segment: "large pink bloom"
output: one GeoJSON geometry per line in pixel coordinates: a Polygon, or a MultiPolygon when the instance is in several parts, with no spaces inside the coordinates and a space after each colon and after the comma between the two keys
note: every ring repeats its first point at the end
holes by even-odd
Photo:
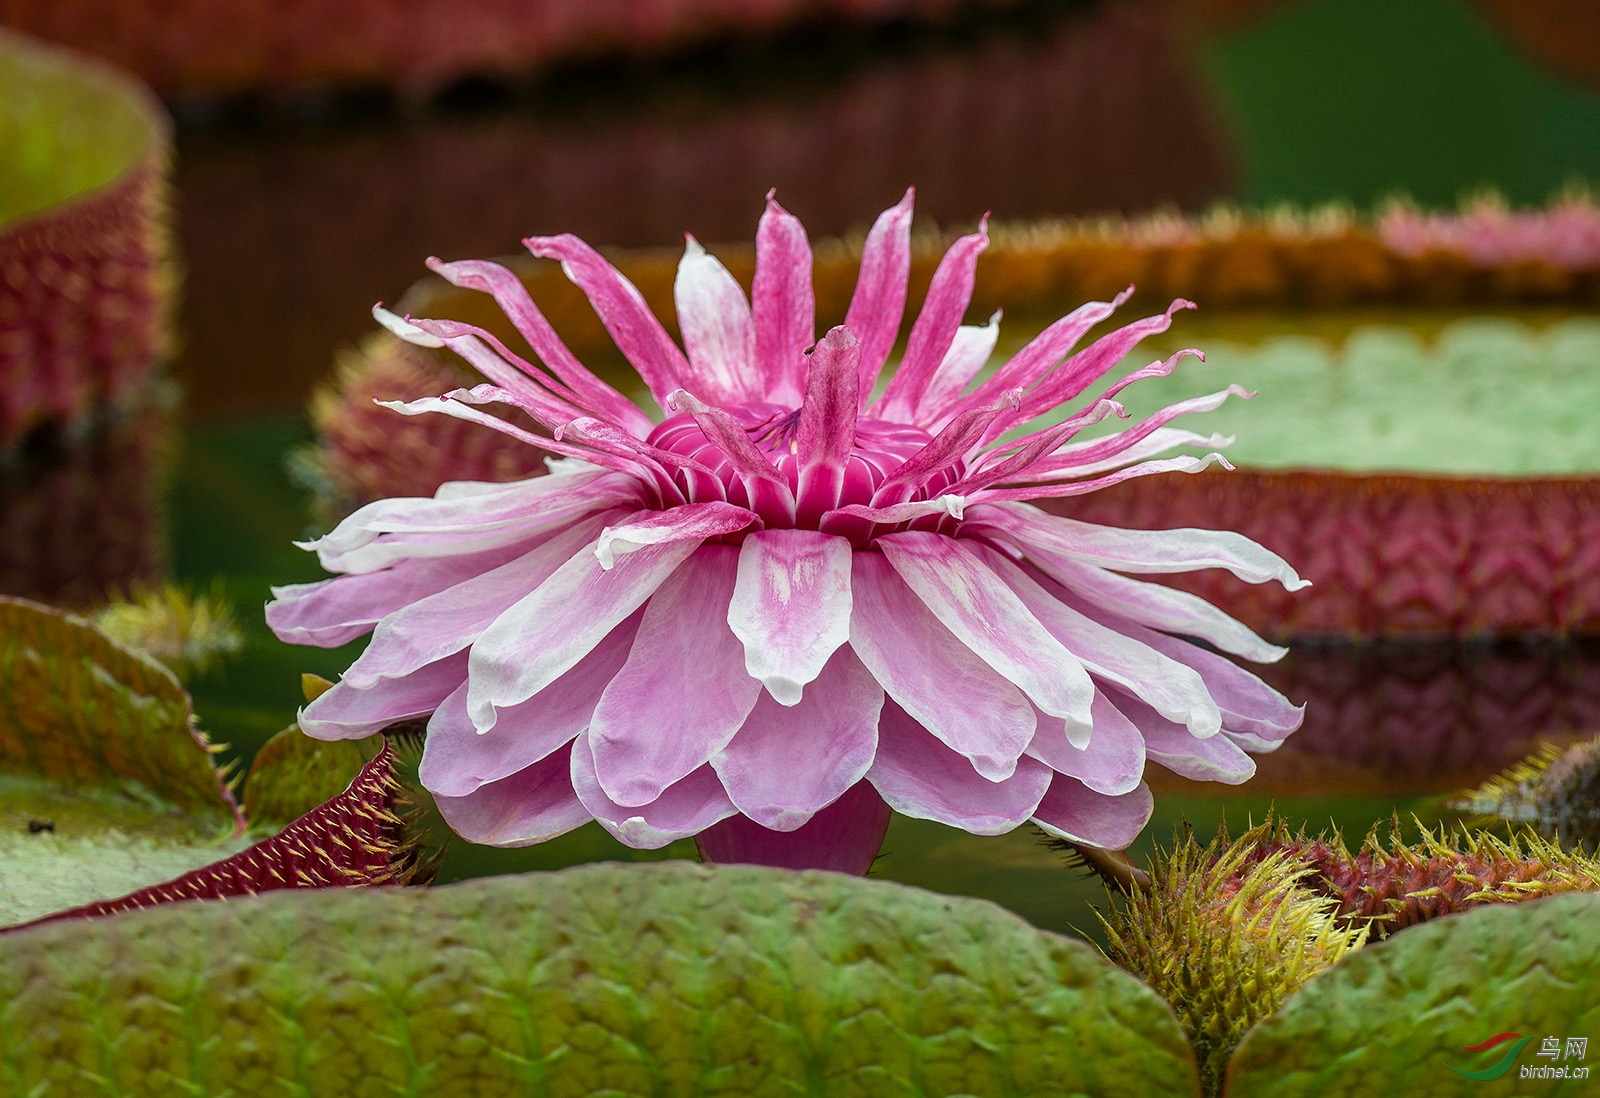
{"type": "Polygon", "coordinates": [[[997,325],[962,326],[986,232],[959,238],[939,265],[897,371],[873,397],[902,322],[910,258],[911,192],[873,225],[845,324],[815,339],[810,247],[800,223],[770,198],[758,230],[753,302],[717,260],[690,238],[674,289],[685,349],[672,341],[633,285],[582,241],[567,235],[525,241],[534,254],[560,260],[665,412],[659,424],[578,363],[510,272],[489,262],[429,263],[451,283],[492,294],[544,365],[526,362],[488,332],[462,323],[378,317],[405,339],[458,352],[492,383],[395,407],[471,419],[554,453],[550,475],[508,484],[448,483],[431,499],[389,499],[364,507],[310,546],[337,579],[278,590],[267,619],[282,640],[333,647],[372,631],[365,653],[301,715],[304,731],[320,738],[356,737],[431,712],[421,776],[453,828],[473,842],[535,844],[594,819],[629,846],[651,848],[694,835],[707,858],[864,871],[878,850],[891,811],[997,835],[1030,820],[1055,836],[1120,849],[1146,824],[1153,802],[1141,774],[1150,759],[1188,777],[1238,783],[1254,772],[1246,751],[1271,750],[1300,723],[1301,710],[1213,650],[1262,661],[1283,653],[1207,603],[1133,576],[1222,566],[1247,581],[1304,585],[1282,559],[1233,532],[1108,529],[1041,512],[1031,500],[1078,495],[1140,474],[1198,470],[1219,456],[1153,458],[1180,445],[1222,443],[1167,426],[1177,415],[1213,409],[1238,388],[1182,403],[1109,436],[1073,442],[1083,427],[1125,412],[1112,397],[1131,380],[1169,373],[1186,353],[1136,371],[1046,427],[1036,422],[1074,401],[1185,302],[1072,351],[1121,302],[1091,302],[1057,321],[977,386],[972,383],[995,347],[997,325]],[[489,402],[515,405],[551,433],[527,434],[480,409],[489,402]]]}

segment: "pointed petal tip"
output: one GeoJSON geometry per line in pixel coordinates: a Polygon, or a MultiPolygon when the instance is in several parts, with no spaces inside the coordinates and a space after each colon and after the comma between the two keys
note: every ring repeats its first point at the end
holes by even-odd
{"type": "Polygon", "coordinates": [[[429,333],[408,319],[399,316],[384,307],[381,302],[374,305],[371,312],[374,319],[393,335],[413,345],[436,349],[445,347],[443,339],[429,333]]]}

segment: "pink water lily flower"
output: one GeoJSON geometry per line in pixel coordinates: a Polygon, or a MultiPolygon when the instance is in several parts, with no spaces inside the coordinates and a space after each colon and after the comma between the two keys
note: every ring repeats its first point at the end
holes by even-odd
{"type": "Polygon", "coordinates": [[[470,841],[509,846],[542,842],[593,819],[627,845],[652,849],[692,835],[707,859],[865,872],[880,847],[891,810],[990,836],[1032,821],[1052,835],[1102,848],[1124,848],[1149,820],[1153,801],[1142,771],[1152,761],[1191,778],[1237,783],[1301,721],[1301,710],[1219,652],[1264,662],[1284,653],[1201,599],[1133,576],[1223,567],[1247,581],[1305,585],[1280,557],[1229,531],[1110,529],[1043,512],[1033,501],[1076,496],[1134,476],[1200,469],[1220,456],[1155,458],[1176,447],[1226,443],[1167,426],[1180,415],[1214,409],[1238,388],[1183,402],[1109,435],[1079,441],[1083,428],[1125,412],[1114,398],[1128,382],[1169,373],[1190,350],[1143,368],[1080,401],[1145,336],[1164,331],[1185,301],[1073,350],[1122,300],[1089,303],[1057,321],[975,385],[996,344],[997,323],[963,326],[986,229],[958,239],[940,262],[897,369],[878,393],[906,306],[913,195],[909,192],[870,229],[845,323],[815,338],[811,248],[801,224],[768,196],[751,294],[690,237],[674,286],[683,349],[671,339],[634,286],[587,244],[569,235],[526,240],[534,255],[560,260],[661,407],[660,423],[578,363],[511,272],[488,261],[429,262],[450,283],[491,294],[539,359],[527,362],[487,330],[456,322],[375,315],[405,340],[458,353],[490,383],[393,407],[405,414],[441,412],[509,433],[553,455],[548,475],[511,483],[446,483],[433,498],[395,498],[365,506],[309,546],[337,579],[277,589],[267,619],[283,641],[331,647],[374,634],[340,682],[303,710],[301,728],[316,738],[358,737],[430,713],[421,777],[452,827],[470,841]],[[518,407],[550,434],[529,433],[481,409],[492,402],[518,407]]]}

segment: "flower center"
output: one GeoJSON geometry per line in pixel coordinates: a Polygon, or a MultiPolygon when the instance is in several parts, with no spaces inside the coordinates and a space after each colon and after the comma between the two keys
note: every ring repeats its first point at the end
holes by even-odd
{"type": "MultiPolygon", "coordinates": [[[[857,421],[854,445],[841,482],[837,501],[828,501],[829,506],[872,505],[876,491],[886,478],[931,440],[931,434],[915,425],[863,417],[857,421]]],[[[714,482],[696,470],[674,469],[673,478],[690,502],[726,501],[752,507],[744,477],[719,444],[709,440],[688,412],[669,417],[653,430],[648,440],[653,446],[694,460],[714,471],[714,482]]],[[[744,428],[753,444],[796,494],[799,486],[798,429],[800,412],[769,403],[750,403],[724,409],[744,428]]],[[[964,476],[965,466],[959,462],[921,483],[907,498],[918,501],[935,496],[964,476]]],[[[754,506],[769,528],[797,525],[791,516],[769,515],[759,500],[754,506]]]]}

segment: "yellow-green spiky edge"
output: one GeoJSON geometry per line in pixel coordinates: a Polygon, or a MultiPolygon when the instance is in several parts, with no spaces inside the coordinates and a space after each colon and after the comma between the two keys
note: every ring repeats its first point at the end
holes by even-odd
{"type": "Polygon", "coordinates": [[[1382,938],[1419,923],[1487,904],[1509,902],[1574,891],[1600,891],[1600,862],[1579,851],[1569,851],[1531,830],[1523,829],[1503,837],[1463,827],[1430,829],[1414,819],[1420,838],[1414,843],[1403,842],[1398,818],[1389,824],[1387,842],[1376,825],[1353,855],[1338,834],[1313,836],[1292,832],[1283,821],[1271,818],[1249,835],[1260,835],[1253,857],[1258,860],[1278,851],[1291,851],[1314,871],[1302,884],[1338,901],[1338,917],[1350,926],[1369,926],[1372,938],[1382,938]]]}
{"type": "Polygon", "coordinates": [[[1451,803],[1451,807],[1469,814],[1481,826],[1527,825],[1565,849],[1600,852],[1600,738],[1569,746],[1546,744],[1523,760],[1451,803]]]}
{"type": "Polygon", "coordinates": [[[1306,857],[1291,848],[1262,853],[1259,847],[1269,834],[1258,828],[1232,843],[1224,833],[1203,849],[1187,834],[1153,858],[1148,887],[1132,891],[1100,917],[1108,940],[1108,957],[1147,983],[1170,1003],[1193,1046],[1206,1094],[1220,1094],[1227,1061],[1246,1031],[1273,1012],[1312,976],[1365,942],[1368,928],[1339,919],[1339,901],[1305,885],[1316,874],[1306,857]]]}
{"type": "Polygon", "coordinates": [[[119,595],[91,616],[92,623],[113,640],[156,658],[181,678],[204,673],[241,648],[243,641],[232,607],[218,588],[207,594],[196,594],[185,587],[169,584],[161,588],[139,588],[126,595],[119,595]]]}

